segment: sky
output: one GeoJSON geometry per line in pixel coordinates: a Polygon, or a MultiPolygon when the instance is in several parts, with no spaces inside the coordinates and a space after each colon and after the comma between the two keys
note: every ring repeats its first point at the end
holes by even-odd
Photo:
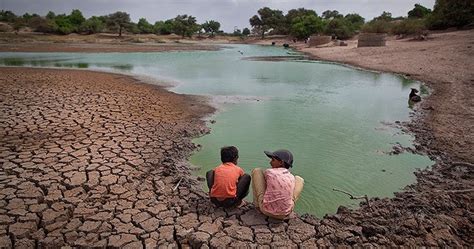
{"type": "Polygon", "coordinates": [[[202,23],[208,20],[218,21],[225,32],[232,32],[235,28],[242,29],[246,27],[250,28],[249,20],[260,8],[265,7],[281,10],[285,15],[289,9],[303,8],[315,10],[319,16],[326,10],[337,10],[342,14],[357,13],[368,21],[386,11],[391,12],[393,17],[402,16],[407,16],[407,12],[413,8],[414,4],[418,3],[432,10],[436,0],[0,0],[0,9],[13,11],[16,15],[22,15],[26,12],[31,14],[36,13],[43,16],[50,10],[57,14],[70,13],[72,9],[79,9],[85,17],[105,15],[118,11],[124,11],[130,14],[132,21],[137,22],[139,18],[146,18],[152,25],[155,21],[171,19],[181,14],[187,14],[196,17],[198,23],[202,23]]]}

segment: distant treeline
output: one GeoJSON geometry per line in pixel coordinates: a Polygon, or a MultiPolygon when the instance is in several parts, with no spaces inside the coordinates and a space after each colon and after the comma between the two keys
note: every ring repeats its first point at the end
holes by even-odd
{"type": "MultiPolygon", "coordinates": [[[[313,10],[301,8],[289,10],[285,16],[282,11],[266,7],[259,9],[257,14],[249,19],[252,30],[245,28],[241,30],[236,28],[231,35],[245,36],[252,34],[263,37],[267,35],[289,35],[297,39],[305,39],[314,34],[324,34],[334,36],[340,39],[347,39],[360,32],[404,34],[416,34],[428,29],[443,29],[453,27],[461,27],[474,24],[474,0],[436,0],[433,11],[419,4],[415,4],[414,8],[407,13],[407,17],[393,17],[390,12],[384,12],[367,23],[359,14],[353,13],[344,15],[335,10],[324,11],[320,16],[313,10]]],[[[63,14],[56,14],[51,11],[45,16],[26,13],[21,16],[16,15],[10,11],[0,10],[0,21],[9,23],[16,32],[24,27],[28,27],[37,32],[64,34],[77,33],[90,34],[104,32],[118,33],[120,37],[123,31],[138,34],[156,34],[165,35],[174,33],[183,37],[206,33],[211,36],[222,32],[218,21],[210,20],[198,25],[195,17],[188,15],[179,15],[172,19],[164,21],[156,21],[153,25],[144,18],[140,18],[137,23],[132,22],[128,13],[119,11],[108,15],[85,18],[80,10],[75,9],[69,15],[63,14]]]]}

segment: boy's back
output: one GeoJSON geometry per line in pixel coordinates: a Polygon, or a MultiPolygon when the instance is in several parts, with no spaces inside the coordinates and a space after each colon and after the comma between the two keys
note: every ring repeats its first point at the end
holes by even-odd
{"type": "Polygon", "coordinates": [[[208,171],[206,174],[206,178],[211,202],[220,207],[231,207],[240,205],[244,197],[248,194],[251,178],[249,175],[244,173],[243,169],[237,166],[238,156],[238,150],[235,146],[221,147],[221,158],[222,164],[217,167],[213,170],[208,171]]]}
{"type": "Polygon", "coordinates": [[[238,179],[244,174],[244,171],[238,166],[232,163],[228,162],[229,163],[224,163],[220,165],[214,169],[214,183],[211,190],[210,195],[211,197],[222,198],[232,198],[236,197],[238,179]]]}

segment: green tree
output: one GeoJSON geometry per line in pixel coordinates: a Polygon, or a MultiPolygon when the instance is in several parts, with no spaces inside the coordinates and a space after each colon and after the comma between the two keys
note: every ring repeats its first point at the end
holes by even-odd
{"type": "Polygon", "coordinates": [[[138,28],[140,33],[149,34],[154,32],[154,26],[148,22],[145,18],[140,18],[138,23],[137,24],[137,28],[138,28]]]}
{"type": "Polygon", "coordinates": [[[192,16],[184,15],[179,15],[173,19],[173,32],[176,34],[180,35],[184,38],[186,36],[191,37],[193,33],[194,33],[198,30],[198,26],[196,22],[196,18],[192,16]]]}
{"type": "Polygon", "coordinates": [[[431,13],[431,9],[429,9],[419,4],[415,4],[413,9],[408,12],[408,17],[411,18],[423,18],[431,13]]]}
{"type": "Polygon", "coordinates": [[[365,21],[365,19],[361,16],[358,14],[354,13],[352,14],[347,14],[344,18],[351,26],[351,30],[353,31],[360,30],[365,21]]]}
{"type": "MultiPolygon", "coordinates": [[[[126,30],[129,32],[133,34],[140,34],[141,32],[136,23],[131,22],[127,25],[126,30]]],[[[139,39],[134,40],[137,41],[139,41],[139,39]]]]}
{"type": "Polygon", "coordinates": [[[317,16],[313,14],[309,14],[305,16],[300,16],[293,19],[292,25],[290,30],[290,34],[298,39],[305,39],[312,35],[313,34],[322,32],[324,27],[324,24],[320,17],[317,16]]]}
{"type": "Polygon", "coordinates": [[[327,10],[322,13],[322,18],[328,20],[330,19],[341,18],[344,16],[341,14],[336,10],[327,10]]]}
{"type": "Polygon", "coordinates": [[[155,22],[154,27],[154,32],[157,34],[164,35],[168,35],[172,33],[173,31],[173,20],[171,19],[163,22],[164,21],[159,21],[155,22]]]}
{"type": "Polygon", "coordinates": [[[53,11],[49,11],[46,16],[47,19],[54,20],[54,19],[56,16],[56,15],[53,11]]]}
{"type": "Polygon", "coordinates": [[[27,12],[25,13],[24,13],[22,17],[24,20],[24,21],[28,22],[33,16],[27,12]]]}
{"type": "Polygon", "coordinates": [[[442,29],[452,27],[462,27],[466,25],[474,23],[474,1],[470,0],[436,0],[432,14],[428,16],[427,20],[427,24],[430,29],[442,29]]]}
{"type": "Polygon", "coordinates": [[[328,35],[335,36],[339,39],[347,39],[353,36],[355,31],[351,30],[351,23],[346,20],[347,19],[341,18],[334,18],[328,22],[325,28],[325,33],[328,35]]]}
{"type": "Polygon", "coordinates": [[[96,16],[92,16],[83,23],[80,28],[80,31],[89,34],[99,33],[102,32],[105,27],[105,23],[101,20],[101,18],[96,16]]]}
{"type": "Polygon", "coordinates": [[[242,35],[246,36],[250,35],[250,30],[248,28],[244,28],[242,31],[242,35]]]}
{"type": "Polygon", "coordinates": [[[127,27],[130,23],[131,22],[129,14],[125,12],[118,11],[114,13],[109,15],[107,19],[107,26],[109,26],[111,28],[115,28],[119,30],[119,37],[123,36],[122,35],[122,30],[127,27]]]}
{"type": "Polygon", "coordinates": [[[231,34],[234,36],[242,36],[242,31],[239,29],[234,29],[233,33],[231,34]]]}
{"type": "Polygon", "coordinates": [[[216,21],[212,20],[208,21],[206,21],[203,25],[202,23],[202,27],[206,33],[211,33],[210,37],[214,37],[214,33],[218,32],[220,28],[220,23],[216,21]]]}
{"type": "Polygon", "coordinates": [[[74,9],[68,17],[69,20],[72,25],[78,30],[81,24],[86,20],[82,14],[83,13],[79,10],[77,9],[74,9]]]}
{"type": "Polygon", "coordinates": [[[261,34],[262,39],[264,38],[264,34],[271,29],[273,29],[277,30],[283,26],[285,22],[285,18],[280,10],[273,10],[267,7],[265,7],[258,10],[258,15],[254,15],[249,21],[251,26],[256,30],[258,30],[261,34]]]}
{"type": "Polygon", "coordinates": [[[64,35],[69,34],[75,31],[75,28],[73,24],[71,23],[69,17],[64,14],[60,14],[62,15],[57,15],[55,19],[54,20],[56,30],[55,30],[57,33],[62,34],[64,35]]]}
{"type": "Polygon", "coordinates": [[[297,9],[293,9],[289,10],[287,14],[285,16],[285,32],[283,32],[283,34],[287,34],[291,33],[291,27],[295,18],[300,17],[306,16],[310,15],[317,16],[317,14],[314,10],[310,10],[303,8],[299,8],[297,9]]]}
{"type": "Polygon", "coordinates": [[[12,23],[16,20],[17,16],[11,11],[6,10],[8,11],[1,10],[0,13],[0,21],[5,22],[12,23]]]}
{"type": "Polygon", "coordinates": [[[373,20],[375,21],[379,20],[384,21],[392,21],[393,17],[392,19],[392,14],[389,12],[383,11],[383,13],[379,16],[374,18],[373,20]]]}

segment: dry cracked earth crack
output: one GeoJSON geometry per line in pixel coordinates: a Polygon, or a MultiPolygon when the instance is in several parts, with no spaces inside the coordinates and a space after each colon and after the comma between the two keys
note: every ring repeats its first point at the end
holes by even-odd
{"type": "MultiPolygon", "coordinates": [[[[254,209],[252,203],[238,209],[225,210],[213,207],[206,197],[196,176],[192,175],[185,162],[186,157],[197,147],[189,139],[207,131],[201,117],[213,111],[210,107],[190,97],[168,92],[155,86],[140,83],[127,76],[84,71],[16,68],[2,68],[0,77],[0,247],[13,248],[95,247],[146,248],[207,248],[244,247],[258,248],[281,247],[307,247],[341,245],[465,245],[470,236],[458,233],[472,228],[472,223],[462,223],[436,210],[432,211],[443,221],[439,223],[415,210],[406,214],[396,213],[402,204],[380,200],[373,203],[378,212],[368,212],[365,208],[352,212],[341,207],[337,214],[320,220],[310,215],[297,216],[284,222],[267,218],[254,209]],[[400,220],[391,232],[387,227],[392,220],[400,220]]],[[[427,205],[421,194],[411,194],[417,205],[427,205]]],[[[453,210],[463,213],[463,204],[453,201],[453,210]]]]}

